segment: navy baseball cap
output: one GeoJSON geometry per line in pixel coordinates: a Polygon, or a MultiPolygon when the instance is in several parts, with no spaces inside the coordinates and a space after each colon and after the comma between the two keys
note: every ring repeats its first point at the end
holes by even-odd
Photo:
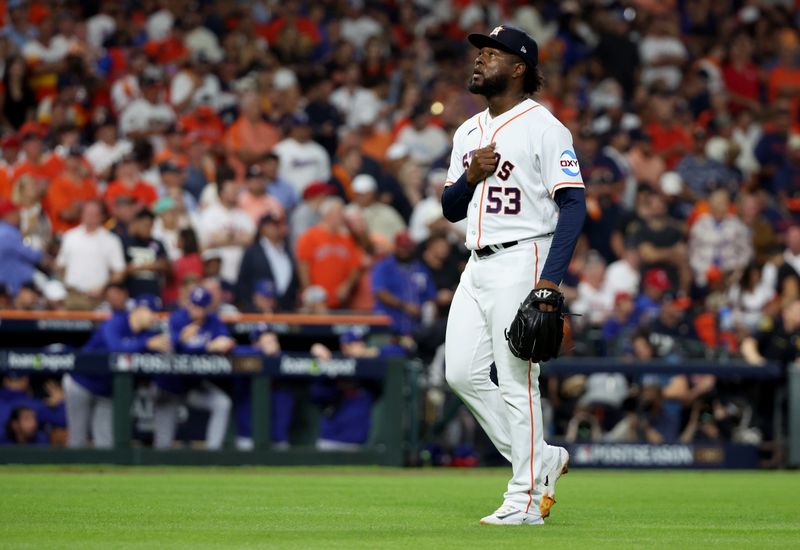
{"type": "Polygon", "coordinates": [[[340,344],[347,344],[352,343],[358,341],[364,341],[367,335],[367,331],[363,327],[355,326],[349,330],[344,333],[340,337],[340,344]]]}
{"type": "Polygon", "coordinates": [[[276,289],[274,284],[271,280],[267,279],[262,279],[256,283],[255,288],[255,294],[259,295],[266,298],[276,298],[276,289]]]}
{"type": "Polygon", "coordinates": [[[134,307],[138,308],[141,307],[145,307],[153,311],[159,311],[161,308],[161,300],[157,296],[148,293],[144,293],[137,296],[134,301],[134,307]]]}
{"type": "Polygon", "coordinates": [[[190,302],[196,306],[205,308],[211,303],[212,299],[211,293],[206,289],[202,287],[198,286],[193,289],[190,295],[190,302]]]}
{"type": "Polygon", "coordinates": [[[485,47],[496,48],[516,55],[522,58],[525,63],[532,68],[538,66],[538,46],[535,40],[521,29],[508,25],[501,25],[496,27],[487,35],[476,33],[469,34],[467,38],[472,45],[480,49],[485,47]]]}

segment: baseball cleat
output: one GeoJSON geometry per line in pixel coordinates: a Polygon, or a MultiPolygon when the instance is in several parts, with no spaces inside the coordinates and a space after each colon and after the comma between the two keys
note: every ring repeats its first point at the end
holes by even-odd
{"type": "Polygon", "coordinates": [[[486,525],[541,525],[545,523],[542,518],[529,513],[526,513],[511,506],[504,504],[492,514],[481,519],[479,524],[486,525]]]}
{"type": "Polygon", "coordinates": [[[559,457],[554,466],[545,476],[543,491],[540,503],[540,510],[542,518],[547,518],[550,514],[550,509],[555,503],[555,489],[556,483],[560,477],[568,473],[569,454],[566,449],[562,447],[558,447],[559,457]]]}

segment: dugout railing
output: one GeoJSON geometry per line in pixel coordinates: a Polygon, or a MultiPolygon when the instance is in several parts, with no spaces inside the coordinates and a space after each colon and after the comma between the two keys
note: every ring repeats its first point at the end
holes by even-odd
{"type": "Polygon", "coordinates": [[[320,360],[309,355],[289,354],[273,357],[249,354],[199,355],[130,353],[97,353],[77,352],[49,353],[26,349],[7,349],[0,352],[0,372],[33,373],[55,375],[71,372],[113,373],[113,448],[108,450],[23,446],[0,446],[0,463],[92,463],[154,465],[220,465],[253,464],[269,465],[370,464],[393,466],[403,466],[408,442],[414,439],[413,431],[416,420],[410,412],[415,410],[417,370],[414,363],[401,359],[358,359],[336,356],[329,360],[320,360]],[[155,375],[190,375],[210,378],[239,376],[250,377],[254,449],[250,451],[181,449],[157,450],[134,444],[131,409],[135,377],[148,377],[155,375]],[[270,431],[270,388],[275,377],[285,380],[313,380],[321,377],[379,381],[382,389],[373,409],[370,441],[359,450],[345,451],[319,451],[312,447],[295,447],[284,450],[272,450],[268,439],[270,431]]]}

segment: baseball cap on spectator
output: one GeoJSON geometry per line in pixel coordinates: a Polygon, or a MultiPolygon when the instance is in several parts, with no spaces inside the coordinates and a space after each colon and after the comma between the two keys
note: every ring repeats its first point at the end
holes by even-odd
{"type": "Polygon", "coordinates": [[[9,214],[18,210],[18,206],[12,202],[8,200],[0,200],[0,217],[3,217],[9,214]]]}
{"type": "Polygon", "coordinates": [[[145,307],[153,311],[158,311],[162,309],[162,303],[159,297],[149,293],[145,293],[137,296],[134,301],[134,307],[137,308],[141,307],[145,307]]]}
{"type": "Polygon", "coordinates": [[[664,195],[673,196],[680,194],[683,188],[683,181],[681,177],[678,173],[671,171],[666,171],[661,176],[659,180],[659,186],[664,195]]]}
{"type": "Polygon", "coordinates": [[[263,176],[263,171],[258,164],[252,164],[247,167],[245,175],[247,179],[254,179],[259,178],[263,176]]]}
{"type": "Polygon", "coordinates": [[[20,147],[20,137],[16,134],[12,133],[3,137],[0,141],[0,148],[5,149],[14,149],[20,147]]]}
{"type": "Polygon", "coordinates": [[[175,200],[171,197],[162,197],[154,204],[153,209],[156,215],[159,215],[165,212],[172,210],[176,208],[176,204],[175,200]]]}
{"type": "Polygon", "coordinates": [[[190,294],[190,303],[195,306],[204,308],[211,304],[212,296],[210,292],[206,289],[200,286],[196,286],[190,294]]]}
{"type": "Polygon", "coordinates": [[[324,182],[316,181],[308,185],[303,192],[303,200],[310,200],[317,197],[324,196],[331,196],[336,194],[335,187],[324,182]]]}
{"type": "Polygon", "coordinates": [[[259,219],[258,226],[259,229],[265,225],[272,223],[279,223],[283,222],[285,218],[273,212],[268,212],[259,219]]]}
{"type": "Polygon", "coordinates": [[[663,302],[665,305],[669,305],[681,310],[688,309],[691,305],[691,299],[674,292],[668,292],[664,295],[663,302]]]}
{"type": "Polygon", "coordinates": [[[353,178],[352,185],[352,189],[354,193],[367,193],[376,191],[377,187],[377,183],[374,177],[368,174],[360,174],[353,178]]]}
{"type": "Polygon", "coordinates": [[[412,250],[416,247],[415,243],[406,229],[397,233],[394,240],[395,249],[412,250]]]}
{"type": "Polygon", "coordinates": [[[671,287],[671,282],[667,273],[664,269],[654,268],[647,271],[644,275],[643,282],[644,284],[655,288],[659,290],[666,291],[671,287]]]}
{"type": "Polygon", "coordinates": [[[222,255],[218,249],[208,249],[202,253],[201,257],[203,262],[216,261],[222,261],[222,255]]]}
{"type": "Polygon", "coordinates": [[[262,279],[257,282],[255,286],[254,293],[260,296],[267,298],[275,298],[277,294],[276,291],[275,284],[271,280],[267,279],[262,279]]]}
{"type": "Polygon", "coordinates": [[[78,145],[73,145],[75,146],[69,147],[66,151],[66,156],[71,157],[80,157],[84,155],[85,150],[82,146],[78,145]]]}
{"type": "Polygon", "coordinates": [[[280,68],[274,73],[272,81],[273,87],[277,90],[284,90],[298,85],[298,81],[294,72],[287,68],[280,68]]]}
{"type": "Polygon", "coordinates": [[[118,195],[113,203],[117,206],[127,205],[131,205],[137,203],[133,196],[126,194],[118,195]]]}
{"type": "Polygon", "coordinates": [[[358,341],[363,341],[367,335],[367,331],[362,327],[358,327],[356,326],[343,333],[340,337],[340,344],[347,344],[352,343],[358,341]]]}
{"type": "Polygon", "coordinates": [[[23,124],[19,131],[19,135],[22,142],[26,141],[30,139],[42,139],[45,133],[45,129],[39,124],[35,122],[28,122],[23,124]]]}
{"type": "Polygon", "coordinates": [[[310,120],[307,114],[302,111],[300,111],[293,114],[291,118],[291,122],[293,127],[302,126],[306,126],[310,124],[310,120]]]}
{"type": "Polygon", "coordinates": [[[168,173],[178,173],[182,172],[181,167],[170,161],[166,161],[159,164],[159,170],[161,174],[168,173]]]}
{"type": "Polygon", "coordinates": [[[538,46],[535,40],[522,30],[512,26],[506,25],[501,25],[496,27],[487,35],[476,33],[469,34],[467,39],[474,47],[481,48],[487,47],[499,49],[517,55],[530,67],[535,67],[538,63],[538,46]]]}
{"type": "Polygon", "coordinates": [[[67,296],[67,291],[63,284],[57,280],[49,280],[44,285],[42,290],[45,298],[48,302],[59,302],[65,300],[67,296]]]}

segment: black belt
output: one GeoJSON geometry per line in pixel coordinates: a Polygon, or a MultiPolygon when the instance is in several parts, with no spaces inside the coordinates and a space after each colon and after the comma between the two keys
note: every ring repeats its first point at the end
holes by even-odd
{"type": "Polygon", "coordinates": [[[480,258],[488,257],[500,251],[514,246],[520,242],[517,240],[515,240],[495,245],[491,245],[475,250],[476,255],[480,258]]]}

